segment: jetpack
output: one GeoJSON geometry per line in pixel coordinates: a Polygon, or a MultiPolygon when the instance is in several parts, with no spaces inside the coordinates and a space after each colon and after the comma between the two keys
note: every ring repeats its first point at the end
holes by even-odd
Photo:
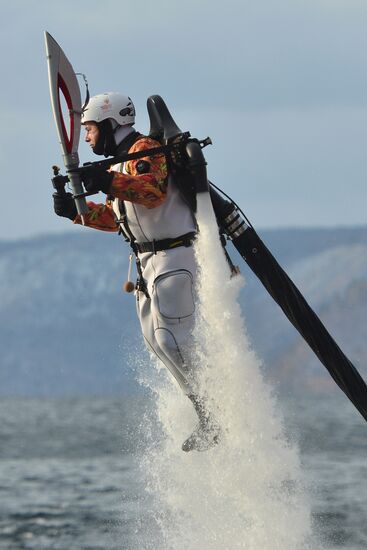
{"type": "MultiPolygon", "coordinates": [[[[234,201],[222,192],[212,183],[207,180],[204,156],[202,152],[202,143],[196,140],[186,143],[179,156],[168,156],[170,168],[184,196],[191,197],[196,193],[209,193],[220,232],[224,233],[268,292],[329,372],[336,383],[354,405],[363,417],[367,421],[367,385],[355,367],[342,351],[296,286],[262,241],[249,221],[234,201]]],[[[151,124],[150,135],[166,145],[184,140],[184,135],[174,121],[165,104],[160,96],[151,96],[147,103],[151,124]]],[[[196,208],[192,197],[191,204],[196,208]]],[[[211,142],[207,137],[206,144],[211,142]]]]}

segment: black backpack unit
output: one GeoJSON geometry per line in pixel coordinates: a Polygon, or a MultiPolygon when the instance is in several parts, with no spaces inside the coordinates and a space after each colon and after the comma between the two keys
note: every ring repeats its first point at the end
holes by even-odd
{"type": "Polygon", "coordinates": [[[158,95],[151,95],[147,101],[147,106],[150,122],[150,127],[149,136],[161,143],[162,146],[174,146],[174,148],[166,153],[167,164],[169,176],[174,183],[179,189],[182,196],[185,201],[194,213],[196,212],[196,195],[197,191],[196,180],[188,164],[187,154],[185,150],[185,145],[191,141],[196,143],[203,147],[211,143],[210,139],[200,141],[191,139],[189,132],[183,132],[177,125],[170,113],[163,99],[158,95]]]}

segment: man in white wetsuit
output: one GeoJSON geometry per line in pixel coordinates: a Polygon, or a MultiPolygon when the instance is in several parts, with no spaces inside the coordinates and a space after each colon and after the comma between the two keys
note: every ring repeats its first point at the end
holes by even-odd
{"type": "MultiPolygon", "coordinates": [[[[196,233],[196,226],[193,212],[181,195],[167,170],[166,158],[162,153],[151,157],[144,157],[113,166],[109,171],[87,171],[82,179],[87,192],[104,192],[107,196],[104,205],[88,201],[89,213],[83,218],[86,226],[105,231],[122,232],[129,240],[136,255],[139,277],[136,289],[137,310],[143,335],[147,346],[165,365],[173,375],[181,388],[192,402],[199,418],[199,423],[181,447],[185,451],[204,451],[218,443],[220,435],[220,428],[205,407],[204,400],[195,392],[195,374],[190,368],[189,348],[194,319],[196,263],[192,244],[196,233]]],[[[82,119],[86,132],[85,140],[97,155],[113,156],[137,152],[159,147],[160,143],[135,131],[135,109],[130,97],[114,92],[109,92],[92,97],[84,109],[82,119]]],[[[76,223],[81,223],[71,194],[54,194],[54,208],[57,215],[72,219],[76,223]]]]}

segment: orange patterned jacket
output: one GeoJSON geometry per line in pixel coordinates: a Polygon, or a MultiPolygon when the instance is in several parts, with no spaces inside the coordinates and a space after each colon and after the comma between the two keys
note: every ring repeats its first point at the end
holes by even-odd
{"type": "MultiPolygon", "coordinates": [[[[115,172],[111,187],[110,193],[114,198],[132,202],[139,204],[149,209],[157,207],[165,201],[167,192],[167,168],[165,156],[162,153],[152,157],[144,157],[141,159],[126,161],[125,166],[126,173],[115,172]],[[139,160],[144,160],[150,163],[150,171],[147,173],[139,174],[135,166],[139,160]]],[[[112,208],[112,200],[108,197],[105,204],[97,204],[91,201],[87,202],[89,209],[88,214],[84,215],[84,225],[93,228],[105,231],[118,231],[118,226],[116,216],[112,208]]],[[[148,137],[142,137],[135,142],[129,150],[129,154],[144,150],[159,147],[160,143],[148,137]]],[[[74,223],[79,224],[83,223],[79,215],[75,218],[74,223]]]]}

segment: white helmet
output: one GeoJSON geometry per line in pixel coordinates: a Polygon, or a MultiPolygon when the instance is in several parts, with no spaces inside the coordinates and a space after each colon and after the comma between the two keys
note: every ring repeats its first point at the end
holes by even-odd
{"type": "Polygon", "coordinates": [[[130,97],[117,92],[107,92],[92,97],[85,106],[82,113],[81,122],[83,125],[87,122],[94,122],[98,123],[107,119],[113,119],[118,125],[122,126],[135,123],[135,107],[130,97]]]}

